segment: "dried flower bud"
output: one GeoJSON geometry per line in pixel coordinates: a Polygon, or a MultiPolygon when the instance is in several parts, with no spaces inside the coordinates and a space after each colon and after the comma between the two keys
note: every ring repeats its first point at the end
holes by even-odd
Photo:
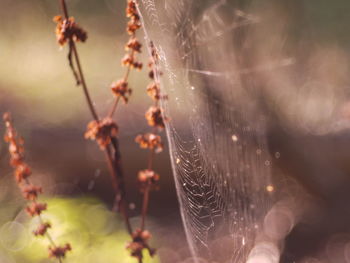
{"type": "Polygon", "coordinates": [[[59,247],[61,246],[53,247],[49,247],[49,257],[51,258],[55,258],[59,259],[64,258],[67,252],[72,250],[71,245],[69,243],[65,244],[66,245],[59,247]]]}
{"type": "MultiPolygon", "coordinates": [[[[24,162],[24,148],[23,146],[24,142],[22,138],[18,136],[15,129],[12,124],[10,114],[6,113],[3,117],[5,122],[6,130],[5,141],[9,143],[9,152],[11,156],[10,164],[15,168],[14,174],[19,187],[21,188],[24,198],[31,202],[26,208],[27,213],[32,217],[41,215],[42,212],[47,209],[47,203],[41,203],[35,202],[39,194],[42,193],[42,188],[31,184],[28,178],[31,174],[31,170],[29,166],[24,162]]],[[[50,249],[50,256],[58,258],[64,257],[66,251],[71,250],[70,245],[66,246],[62,248],[56,248],[50,249]]],[[[33,231],[35,236],[43,235],[47,234],[49,239],[52,237],[47,233],[47,229],[51,227],[51,224],[47,222],[42,222],[37,229],[33,231]]]]}
{"type": "Polygon", "coordinates": [[[160,91],[159,87],[155,82],[151,82],[147,87],[147,93],[152,99],[156,101],[160,100],[161,96],[160,98],[160,91]]]}
{"type": "Polygon", "coordinates": [[[130,54],[126,54],[123,58],[121,62],[122,65],[125,66],[131,66],[133,65],[135,61],[134,60],[134,56],[130,54]]]}
{"type": "Polygon", "coordinates": [[[138,19],[136,20],[132,20],[127,23],[127,27],[126,30],[129,35],[134,35],[137,30],[141,28],[141,24],[139,20],[138,19]]]}
{"type": "Polygon", "coordinates": [[[39,225],[37,229],[33,231],[33,234],[36,236],[44,236],[46,233],[49,227],[50,228],[51,228],[51,224],[47,222],[45,223],[43,223],[39,225]]]}
{"type": "Polygon", "coordinates": [[[96,140],[102,150],[106,148],[106,147],[111,141],[111,137],[115,137],[118,133],[118,126],[111,118],[107,117],[98,122],[94,120],[89,123],[87,127],[87,130],[85,134],[85,138],[87,139],[96,140]]]}
{"type": "Polygon", "coordinates": [[[147,243],[147,241],[151,238],[151,234],[146,230],[136,229],[134,233],[132,235],[133,240],[127,245],[127,249],[129,249],[131,253],[132,256],[138,258],[138,259],[142,259],[142,253],[143,249],[147,249],[148,250],[150,255],[152,256],[155,254],[155,250],[150,248],[147,243]]]}
{"type": "Polygon", "coordinates": [[[39,215],[44,211],[47,209],[47,204],[45,203],[32,203],[26,208],[26,212],[27,211],[29,215],[33,217],[34,216],[39,215]]]}
{"type": "Polygon", "coordinates": [[[137,7],[136,9],[136,3],[132,0],[128,0],[127,2],[126,15],[127,17],[134,18],[136,15],[138,19],[137,7]]]}
{"type": "Polygon", "coordinates": [[[19,143],[17,142],[13,139],[9,141],[9,148],[8,146],[9,152],[10,154],[14,154],[18,153],[23,152],[23,150],[21,146],[22,145],[17,144],[19,143]]]}
{"type": "Polygon", "coordinates": [[[62,16],[55,16],[53,20],[53,21],[57,23],[56,30],[56,35],[57,41],[61,47],[71,40],[74,41],[79,42],[85,42],[87,38],[87,33],[80,27],[78,25],[75,21],[73,17],[71,17],[67,19],[63,19],[62,16]]]}
{"type": "Polygon", "coordinates": [[[31,175],[31,170],[30,168],[27,164],[23,163],[22,163],[17,166],[16,167],[14,174],[17,182],[21,182],[27,178],[31,175]]]}
{"type": "Polygon", "coordinates": [[[11,153],[10,162],[11,166],[16,167],[22,163],[23,163],[23,159],[24,159],[22,155],[18,153],[13,153],[12,155],[11,153]]]}
{"type": "Polygon", "coordinates": [[[151,106],[148,110],[145,115],[146,119],[147,120],[149,125],[153,127],[163,128],[165,127],[164,122],[160,108],[155,106],[151,106]]]}
{"type": "Polygon", "coordinates": [[[141,70],[143,66],[143,63],[141,62],[137,62],[137,61],[133,63],[132,67],[138,70],[141,70]]]}
{"type": "Polygon", "coordinates": [[[152,133],[147,133],[145,134],[139,135],[135,138],[135,142],[139,143],[140,147],[146,149],[154,149],[157,154],[163,150],[163,145],[160,136],[152,133]]]}
{"type": "Polygon", "coordinates": [[[151,70],[149,71],[149,75],[148,75],[150,79],[154,79],[154,72],[155,71],[151,70]]]}
{"type": "Polygon", "coordinates": [[[160,187],[156,184],[158,183],[160,178],[159,174],[155,173],[155,171],[148,169],[144,170],[139,171],[138,176],[138,180],[140,184],[140,191],[143,192],[148,188],[150,190],[158,190],[159,188],[160,187]]]}
{"type": "Polygon", "coordinates": [[[136,52],[141,53],[141,48],[142,46],[140,42],[135,38],[131,38],[128,42],[125,47],[127,51],[128,50],[132,50],[136,52]]]}
{"type": "Polygon", "coordinates": [[[141,259],[142,257],[142,251],[144,248],[143,244],[142,244],[139,242],[131,242],[127,244],[126,248],[129,250],[130,250],[131,256],[141,259]]]}
{"type": "Polygon", "coordinates": [[[115,82],[113,82],[111,86],[112,91],[115,96],[117,97],[121,97],[125,103],[127,103],[130,95],[131,95],[132,91],[128,86],[128,82],[122,79],[115,82]]]}
{"type": "Polygon", "coordinates": [[[159,57],[158,53],[154,45],[153,41],[150,41],[150,42],[149,46],[151,50],[152,64],[153,62],[154,61],[158,61],[159,57]]]}
{"type": "Polygon", "coordinates": [[[30,184],[22,187],[22,192],[25,198],[26,199],[31,201],[36,200],[39,194],[42,193],[42,188],[40,187],[35,186],[35,185],[30,184]]]}

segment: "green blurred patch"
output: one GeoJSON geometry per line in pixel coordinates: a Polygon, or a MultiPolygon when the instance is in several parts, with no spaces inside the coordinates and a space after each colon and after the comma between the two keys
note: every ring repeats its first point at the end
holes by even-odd
{"type": "MultiPolygon", "coordinates": [[[[72,246],[73,250],[68,254],[64,262],[71,263],[100,263],[136,263],[137,259],[131,258],[125,247],[130,238],[124,229],[124,226],[119,217],[107,209],[107,207],[97,200],[92,198],[78,198],[74,199],[62,198],[53,198],[44,200],[48,203],[48,210],[43,214],[43,218],[51,222],[52,227],[49,231],[53,238],[57,244],[64,244],[68,241],[72,246]]],[[[26,217],[26,220],[12,221],[4,224],[0,229],[0,257],[1,263],[12,263],[16,262],[27,263],[32,263],[57,262],[54,260],[47,259],[49,242],[45,237],[35,237],[30,233],[37,227],[38,223],[37,218],[30,219],[26,217]]],[[[144,263],[151,262],[156,263],[160,261],[156,258],[151,259],[146,252],[144,263]]]]}

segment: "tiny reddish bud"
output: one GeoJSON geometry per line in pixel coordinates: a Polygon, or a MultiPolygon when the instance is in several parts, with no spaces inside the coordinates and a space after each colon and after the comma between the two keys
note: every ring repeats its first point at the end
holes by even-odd
{"type": "Polygon", "coordinates": [[[127,103],[132,92],[132,91],[128,86],[128,82],[122,79],[115,82],[113,82],[111,86],[111,89],[113,93],[116,97],[118,97],[122,98],[125,103],[127,103]]]}
{"type": "Polygon", "coordinates": [[[135,142],[137,142],[140,146],[141,148],[148,149],[154,149],[157,154],[163,150],[163,145],[160,136],[152,133],[147,133],[145,134],[139,135],[135,138],[135,142]]]}
{"type": "Polygon", "coordinates": [[[67,252],[72,250],[71,245],[68,243],[63,246],[51,247],[49,247],[49,257],[51,258],[55,258],[60,259],[65,257],[67,252]]]}
{"type": "Polygon", "coordinates": [[[25,198],[26,199],[32,201],[37,199],[38,195],[42,193],[42,188],[40,187],[35,186],[35,185],[30,184],[22,187],[22,192],[25,198]]]}
{"type": "Polygon", "coordinates": [[[43,211],[47,209],[47,204],[45,203],[31,203],[28,207],[27,205],[26,211],[27,211],[29,215],[33,217],[33,216],[40,215],[42,212],[43,211]]]}
{"type": "Polygon", "coordinates": [[[146,113],[145,116],[147,120],[149,125],[153,127],[163,128],[165,127],[163,117],[162,118],[162,113],[160,108],[156,106],[151,106],[146,113]]]}
{"type": "Polygon", "coordinates": [[[85,134],[85,138],[87,139],[96,140],[102,150],[106,148],[109,143],[110,145],[111,139],[112,137],[116,137],[118,133],[118,126],[111,118],[107,117],[98,122],[94,120],[89,123],[85,134]]]}
{"type": "Polygon", "coordinates": [[[36,236],[44,236],[46,233],[49,227],[50,228],[51,228],[51,224],[47,222],[45,223],[43,223],[39,225],[37,229],[33,231],[33,234],[36,236]]]}

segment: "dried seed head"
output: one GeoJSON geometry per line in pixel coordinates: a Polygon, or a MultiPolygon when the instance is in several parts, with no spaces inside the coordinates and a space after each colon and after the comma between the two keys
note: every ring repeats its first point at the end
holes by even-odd
{"type": "Polygon", "coordinates": [[[127,103],[130,95],[131,95],[132,91],[128,86],[128,82],[122,79],[112,83],[111,88],[112,91],[115,96],[118,97],[122,98],[125,103],[127,103]]]}
{"type": "Polygon", "coordinates": [[[136,4],[134,1],[135,0],[129,0],[127,1],[126,16],[132,19],[139,19],[139,16],[137,11],[136,4]]]}
{"type": "Polygon", "coordinates": [[[71,245],[68,243],[63,246],[51,247],[49,247],[49,257],[51,258],[55,258],[60,259],[65,257],[67,252],[72,250],[71,245]]]}
{"type": "Polygon", "coordinates": [[[33,234],[36,236],[44,236],[46,233],[49,227],[50,228],[51,228],[51,224],[47,222],[40,224],[37,229],[33,231],[33,234]]]}
{"type": "Polygon", "coordinates": [[[139,135],[135,138],[135,142],[137,142],[140,146],[141,148],[148,149],[154,149],[157,154],[163,150],[163,144],[160,136],[152,133],[147,133],[145,134],[139,135]]]}
{"type": "Polygon", "coordinates": [[[151,70],[149,71],[149,75],[148,75],[150,79],[154,79],[154,72],[155,71],[151,70]]]}
{"type": "Polygon", "coordinates": [[[152,99],[156,101],[160,100],[161,96],[160,95],[160,91],[159,87],[155,82],[151,82],[147,87],[147,93],[152,99]]]}
{"type": "Polygon", "coordinates": [[[88,124],[86,133],[85,134],[85,138],[87,139],[96,140],[102,150],[106,148],[110,143],[112,137],[116,137],[118,133],[118,126],[111,118],[107,117],[99,121],[92,121],[88,124]]]}
{"type": "Polygon", "coordinates": [[[138,176],[138,178],[139,182],[144,183],[148,182],[153,183],[155,183],[159,181],[160,177],[155,171],[148,169],[144,170],[139,171],[138,176]]]}
{"type": "Polygon", "coordinates": [[[141,23],[137,20],[132,20],[127,23],[127,27],[126,30],[129,35],[134,35],[137,30],[141,28],[141,23]]]}
{"type": "Polygon", "coordinates": [[[130,54],[126,54],[122,59],[121,63],[123,67],[124,66],[128,67],[131,66],[134,62],[134,56],[130,54]]]}
{"type": "Polygon", "coordinates": [[[150,190],[158,190],[159,188],[158,184],[160,177],[156,172],[150,169],[147,169],[139,171],[138,176],[138,180],[140,184],[140,191],[143,192],[148,188],[150,190]]]}
{"type": "Polygon", "coordinates": [[[12,155],[11,153],[10,162],[11,166],[15,167],[21,164],[22,162],[23,164],[24,159],[22,155],[17,153],[13,153],[12,155]]]}
{"type": "Polygon", "coordinates": [[[141,259],[143,258],[142,253],[143,249],[147,249],[150,255],[152,256],[155,254],[155,250],[149,247],[147,243],[147,242],[151,237],[151,236],[150,232],[146,230],[137,229],[133,232],[132,236],[133,240],[127,245],[127,249],[129,249],[131,253],[132,256],[141,259]]]}
{"type": "MultiPolygon", "coordinates": [[[[35,202],[39,194],[42,193],[42,188],[31,184],[28,178],[31,174],[31,170],[29,166],[24,162],[24,142],[22,138],[18,136],[16,131],[12,124],[11,117],[9,113],[5,113],[3,117],[5,122],[6,130],[5,141],[9,143],[9,152],[11,156],[11,164],[15,169],[14,174],[19,187],[20,187],[25,199],[32,202],[26,207],[27,213],[32,217],[41,215],[42,212],[47,209],[47,203],[41,203],[35,202]]],[[[64,256],[66,251],[71,250],[70,246],[66,246],[62,248],[58,248],[50,249],[50,256],[59,258],[64,256]]],[[[45,222],[40,224],[37,229],[33,231],[35,236],[47,234],[49,239],[50,237],[47,232],[47,229],[51,227],[50,223],[45,222]]]]}
{"type": "Polygon", "coordinates": [[[147,120],[149,125],[153,127],[163,128],[165,127],[164,122],[160,108],[156,106],[151,106],[148,110],[145,115],[146,119],[147,120]]]}
{"type": "Polygon", "coordinates": [[[47,209],[47,204],[45,203],[31,203],[30,205],[26,207],[26,210],[30,216],[35,217],[33,216],[39,215],[44,211],[47,209]]]}
{"type": "Polygon", "coordinates": [[[122,66],[124,66],[139,69],[137,70],[141,70],[143,65],[141,62],[136,61],[135,56],[131,54],[126,54],[123,58],[121,62],[122,66]]]}
{"type": "Polygon", "coordinates": [[[28,178],[31,174],[31,169],[28,165],[24,163],[20,163],[20,164],[16,166],[14,174],[17,182],[20,183],[24,180],[28,178]]]}
{"type": "Polygon", "coordinates": [[[141,62],[137,62],[137,61],[133,63],[132,67],[138,70],[141,70],[143,66],[143,63],[141,62]]]}
{"type": "Polygon", "coordinates": [[[64,46],[67,42],[71,41],[80,42],[85,42],[87,39],[87,33],[80,27],[78,25],[75,21],[73,17],[71,17],[67,19],[63,19],[63,17],[61,16],[55,16],[53,20],[53,21],[57,23],[56,30],[56,34],[57,42],[58,42],[60,46],[64,46]]]}
{"type": "Polygon", "coordinates": [[[141,48],[142,46],[140,42],[135,38],[131,38],[126,45],[125,48],[127,51],[130,50],[134,51],[135,52],[141,53],[141,48]]]}
{"type": "Polygon", "coordinates": [[[42,188],[31,184],[30,184],[22,187],[22,192],[25,199],[32,201],[37,199],[38,195],[42,193],[42,188]]]}
{"type": "Polygon", "coordinates": [[[130,19],[127,25],[127,29],[126,30],[129,35],[134,35],[136,31],[137,30],[141,27],[140,18],[140,17],[137,11],[136,4],[133,0],[129,0],[127,1],[126,16],[130,19]]]}

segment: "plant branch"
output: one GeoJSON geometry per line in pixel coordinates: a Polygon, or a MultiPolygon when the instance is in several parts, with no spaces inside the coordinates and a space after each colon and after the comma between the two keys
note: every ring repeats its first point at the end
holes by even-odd
{"type": "MultiPolygon", "coordinates": [[[[119,147],[117,138],[113,137],[111,139],[113,143],[107,146],[105,150],[106,160],[109,168],[112,181],[112,185],[114,189],[116,195],[116,199],[120,198],[118,207],[124,219],[128,233],[131,234],[132,230],[129,218],[127,211],[126,190],[125,191],[123,172],[121,164],[121,160],[119,151],[119,147]],[[113,156],[111,147],[113,148],[115,155],[115,159],[113,156]]],[[[69,46],[72,57],[73,56],[77,66],[78,80],[82,86],[84,95],[93,118],[97,123],[101,122],[94,106],[87,86],[82,68],[80,61],[79,56],[75,43],[71,37],[69,40],[69,46]]],[[[65,0],[60,0],[61,7],[66,19],[69,19],[67,6],[65,0]]]]}

